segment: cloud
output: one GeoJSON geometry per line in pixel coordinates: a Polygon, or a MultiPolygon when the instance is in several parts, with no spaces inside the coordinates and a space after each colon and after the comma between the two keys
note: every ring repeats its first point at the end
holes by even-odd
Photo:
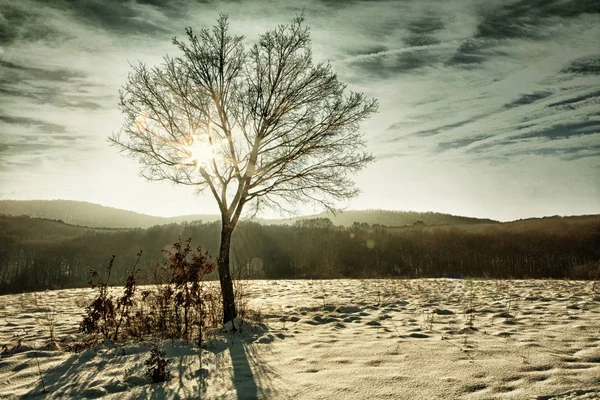
{"type": "Polygon", "coordinates": [[[468,39],[459,47],[454,55],[447,63],[454,66],[462,66],[466,68],[473,68],[494,56],[501,56],[506,54],[496,49],[508,40],[542,40],[551,37],[552,32],[549,28],[559,20],[563,23],[569,23],[575,18],[585,14],[594,14],[600,13],[600,7],[597,1],[587,0],[572,0],[568,1],[556,0],[521,0],[502,4],[498,2],[486,2],[479,9],[478,23],[472,38],[468,39]]]}
{"type": "Polygon", "coordinates": [[[495,2],[482,7],[481,18],[475,36],[481,38],[503,39],[522,38],[544,38],[544,29],[550,24],[555,23],[557,18],[567,19],[574,18],[586,13],[600,13],[600,6],[596,0],[521,0],[495,6],[495,2]]]}
{"type": "MultiPolygon", "coordinates": [[[[0,81],[0,99],[11,108],[11,104],[22,100],[39,105],[46,105],[51,104],[57,107],[63,108],[93,110],[97,110],[103,107],[99,102],[103,98],[86,92],[96,85],[88,83],[88,75],[76,68],[50,67],[40,67],[0,60],[0,73],[3,77],[0,81]]],[[[21,108],[20,105],[13,108],[21,108]]]]}
{"type": "MultiPolygon", "coordinates": [[[[154,35],[168,32],[169,30],[155,20],[148,18],[141,18],[142,10],[136,7],[137,3],[132,1],[118,0],[107,1],[95,0],[82,1],[74,0],[61,0],[49,2],[52,6],[67,12],[73,12],[79,20],[95,25],[105,30],[121,34],[147,34],[154,35]]],[[[168,7],[173,8],[178,6],[178,2],[169,2],[168,7]]]]}
{"type": "Polygon", "coordinates": [[[508,161],[524,156],[538,156],[555,160],[572,161],[600,156],[600,145],[598,145],[600,138],[600,133],[596,132],[585,136],[577,136],[575,139],[570,136],[563,136],[541,135],[535,137],[523,138],[512,138],[508,140],[493,142],[470,148],[468,152],[476,155],[480,155],[488,159],[508,161]]]}
{"type": "Polygon", "coordinates": [[[411,136],[422,137],[428,137],[438,135],[452,130],[477,122],[489,114],[483,114],[481,115],[476,115],[472,117],[462,120],[455,122],[450,123],[440,126],[438,126],[432,129],[428,129],[420,130],[411,134],[411,136]]]}
{"type": "Polygon", "coordinates": [[[413,21],[409,22],[407,28],[410,33],[404,40],[405,43],[410,46],[423,46],[434,45],[440,43],[440,39],[436,36],[444,27],[442,18],[438,16],[423,16],[413,21]]]}
{"type": "MultiPolygon", "coordinates": [[[[549,5],[532,5],[530,10],[525,2],[511,2],[498,6],[498,3],[480,4],[475,8],[475,24],[470,38],[454,40],[459,42],[450,54],[439,52],[434,65],[426,65],[412,73],[419,81],[396,76],[399,92],[415,99],[404,104],[412,109],[402,120],[394,119],[395,109],[390,107],[388,113],[391,122],[386,131],[387,143],[397,145],[401,154],[404,143],[419,149],[420,153],[443,158],[449,162],[459,159],[468,164],[469,160],[507,161],[525,155],[573,160],[598,157],[597,151],[583,151],[583,147],[574,145],[581,136],[594,137],[598,131],[597,110],[600,103],[600,82],[596,79],[598,60],[596,44],[593,38],[600,33],[598,15],[589,12],[594,10],[590,1],[574,5],[571,10],[562,10],[556,1],[549,5]],[[492,10],[500,10],[499,15],[516,17],[504,20],[492,16],[492,10]],[[551,148],[539,147],[543,143],[546,147],[548,141],[553,141],[551,148]],[[426,98],[422,93],[430,93],[426,98]]],[[[387,74],[379,88],[393,87],[393,78],[387,74]]]]}
{"type": "Polygon", "coordinates": [[[514,139],[527,138],[541,137],[550,139],[567,138],[578,135],[586,135],[598,133],[600,132],[600,120],[592,121],[575,122],[563,124],[556,124],[546,128],[535,128],[527,133],[513,136],[514,139]]]}
{"type": "Polygon", "coordinates": [[[515,100],[505,104],[504,107],[507,108],[511,108],[529,104],[531,104],[541,99],[547,98],[552,95],[552,91],[535,91],[535,92],[523,94],[521,95],[515,100]]]}
{"type": "Polygon", "coordinates": [[[349,63],[357,75],[359,79],[363,80],[367,77],[379,79],[393,77],[403,73],[422,73],[423,68],[436,63],[438,58],[435,54],[427,53],[397,51],[393,52],[389,51],[386,55],[378,54],[371,58],[372,54],[364,54],[365,58],[356,57],[349,63]]]}
{"type": "Polygon", "coordinates": [[[66,108],[92,110],[97,110],[106,107],[93,100],[93,96],[67,94],[63,93],[55,88],[51,88],[40,86],[30,86],[26,90],[0,86],[0,98],[4,98],[6,102],[9,97],[18,98],[23,98],[31,100],[37,104],[46,104],[51,103],[60,108],[66,108]]]}
{"type": "Polygon", "coordinates": [[[18,125],[27,128],[34,128],[39,131],[43,133],[65,133],[67,130],[66,126],[64,125],[52,123],[45,121],[31,118],[15,116],[1,115],[0,113],[0,122],[10,125],[18,125]]]}
{"type": "Polygon", "coordinates": [[[67,162],[85,157],[83,153],[79,151],[86,142],[84,135],[71,133],[67,125],[47,121],[47,120],[28,117],[0,114],[0,151],[1,155],[0,160],[0,171],[7,173],[19,171],[26,171],[61,162],[67,162]]]}
{"type": "Polygon", "coordinates": [[[65,28],[52,23],[52,18],[58,14],[64,16],[71,16],[75,23],[88,24],[102,30],[118,34],[137,35],[160,35],[170,32],[169,27],[165,25],[166,15],[182,15],[187,9],[186,2],[180,1],[141,1],[117,0],[89,0],[85,1],[71,0],[48,0],[43,2],[35,1],[24,1],[7,5],[3,11],[0,20],[0,43],[10,44],[19,41],[29,42],[42,40],[52,42],[56,42],[69,36],[65,28]]]}
{"type": "Polygon", "coordinates": [[[596,75],[600,75],[600,55],[597,54],[584,57],[574,60],[567,66],[560,71],[561,73],[566,74],[596,75]]]}
{"type": "Polygon", "coordinates": [[[577,102],[578,103],[588,102],[586,101],[592,100],[596,103],[600,103],[600,90],[595,90],[581,95],[577,95],[573,97],[569,97],[569,98],[548,104],[547,107],[559,107],[568,106],[571,110],[578,106],[577,102]]]}
{"type": "Polygon", "coordinates": [[[30,8],[18,2],[4,2],[0,11],[0,46],[5,45],[9,45],[19,41],[27,42],[45,40],[45,41],[56,40],[59,35],[53,28],[46,23],[47,20],[39,13],[34,11],[30,8]]]}
{"type": "MultiPolygon", "coordinates": [[[[436,40],[424,40],[419,43],[427,43],[392,49],[384,48],[380,51],[375,52],[367,51],[363,53],[355,54],[347,58],[335,61],[334,65],[347,64],[353,69],[355,74],[362,79],[366,76],[379,79],[392,78],[404,73],[426,73],[428,68],[432,67],[441,62],[447,57],[448,52],[457,47],[459,41],[440,42],[436,40]]],[[[418,43],[415,39],[411,43],[418,43]]]]}
{"type": "Polygon", "coordinates": [[[367,1],[361,0],[318,0],[318,3],[324,4],[326,6],[332,9],[337,10],[347,8],[351,8],[361,3],[365,3],[371,7],[377,7],[378,5],[385,4],[388,0],[365,0],[367,1]]]}
{"type": "Polygon", "coordinates": [[[452,57],[446,61],[446,65],[451,66],[462,66],[466,68],[473,65],[482,63],[488,59],[488,58],[498,54],[488,50],[490,41],[473,39],[468,39],[461,43],[458,47],[452,57]]]}
{"type": "Polygon", "coordinates": [[[3,72],[4,77],[3,82],[13,82],[16,80],[25,80],[65,82],[78,79],[85,78],[85,74],[79,70],[59,67],[57,68],[43,68],[31,66],[27,66],[7,61],[0,60],[0,68],[3,72]]]}
{"type": "Polygon", "coordinates": [[[453,149],[457,149],[469,146],[480,141],[490,138],[492,136],[485,135],[469,138],[462,138],[451,141],[443,141],[437,143],[437,148],[440,153],[444,151],[453,149]]]}

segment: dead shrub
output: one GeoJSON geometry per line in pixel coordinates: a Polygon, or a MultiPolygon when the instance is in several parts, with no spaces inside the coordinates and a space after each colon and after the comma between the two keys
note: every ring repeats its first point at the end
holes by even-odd
{"type": "Polygon", "coordinates": [[[145,362],[147,369],[145,374],[148,379],[155,383],[164,382],[170,380],[171,374],[168,367],[170,360],[166,359],[166,353],[158,348],[157,343],[151,343],[150,348],[150,356],[145,362]]]}
{"type": "Polygon", "coordinates": [[[143,253],[140,251],[136,262],[125,283],[122,296],[116,299],[108,293],[108,285],[115,257],[111,257],[106,273],[105,280],[101,278],[97,271],[92,270],[91,287],[97,290],[97,294],[91,303],[86,308],[86,312],[78,330],[95,338],[99,336],[116,341],[123,338],[134,338],[140,340],[147,338],[180,339],[202,343],[204,327],[217,321],[217,297],[215,292],[205,290],[204,277],[216,268],[210,259],[210,255],[199,247],[193,251],[190,238],[184,243],[180,239],[172,245],[173,250],[162,250],[168,256],[163,262],[156,265],[155,272],[156,279],[162,279],[167,283],[159,284],[137,296],[137,286],[136,275],[139,271],[138,264],[143,253]]]}
{"type": "Polygon", "coordinates": [[[110,260],[106,272],[106,278],[103,280],[95,269],[90,271],[92,278],[89,283],[93,289],[97,289],[98,293],[97,297],[93,300],[91,304],[86,307],[86,313],[81,322],[79,327],[79,331],[96,337],[98,334],[102,334],[105,338],[109,338],[110,332],[115,325],[116,308],[112,297],[108,293],[108,285],[115,257],[113,254],[110,260]],[[94,283],[94,278],[98,279],[94,283]]]}

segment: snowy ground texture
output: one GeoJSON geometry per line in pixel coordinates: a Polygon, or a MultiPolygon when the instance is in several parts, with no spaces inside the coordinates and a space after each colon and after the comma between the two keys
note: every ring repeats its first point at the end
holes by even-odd
{"type": "Polygon", "coordinates": [[[48,340],[49,327],[54,320],[56,336],[64,341],[76,338],[78,324],[89,290],[65,290],[35,294],[0,296],[0,346],[6,345],[0,359],[0,399],[25,398],[91,398],[124,399],[150,398],[259,399],[600,399],[600,292],[592,290],[592,282],[531,280],[509,281],[478,281],[435,279],[406,280],[254,281],[244,284],[253,308],[262,312],[264,324],[243,324],[243,332],[234,334],[215,333],[203,349],[177,341],[159,344],[167,352],[173,377],[168,383],[150,384],[144,376],[144,361],[148,356],[148,343],[105,344],[77,353],[68,352],[48,340]]]}

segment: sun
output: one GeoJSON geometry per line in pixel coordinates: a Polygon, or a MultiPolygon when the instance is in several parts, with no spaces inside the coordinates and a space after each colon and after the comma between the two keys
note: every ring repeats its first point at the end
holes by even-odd
{"type": "Polygon", "coordinates": [[[194,137],[192,143],[184,148],[188,155],[188,159],[196,165],[204,166],[211,162],[215,158],[215,154],[213,146],[206,140],[194,137]]]}

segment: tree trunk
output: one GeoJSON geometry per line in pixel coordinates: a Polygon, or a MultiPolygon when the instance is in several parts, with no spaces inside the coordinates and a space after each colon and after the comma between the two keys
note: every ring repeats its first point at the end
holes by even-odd
{"type": "Polygon", "coordinates": [[[232,320],[237,316],[232,279],[230,272],[230,249],[233,227],[223,219],[222,226],[219,255],[218,262],[217,261],[223,304],[223,325],[232,320]]]}

